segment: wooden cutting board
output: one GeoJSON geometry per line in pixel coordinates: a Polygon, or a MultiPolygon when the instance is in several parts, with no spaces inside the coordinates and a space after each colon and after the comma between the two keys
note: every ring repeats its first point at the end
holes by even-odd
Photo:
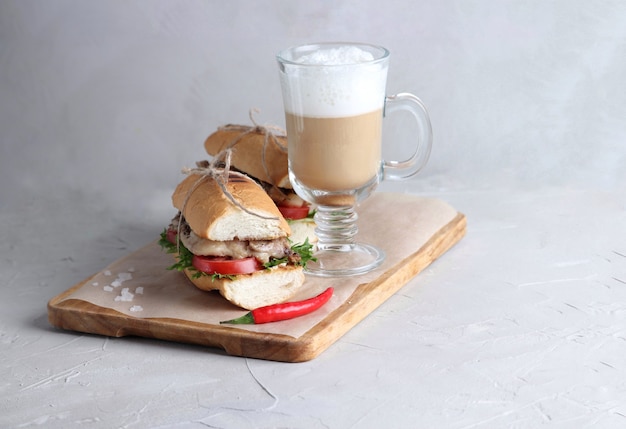
{"type": "Polygon", "coordinates": [[[113,337],[136,336],[221,348],[231,355],[287,362],[307,361],[316,357],[373,311],[415,276],[459,241],[466,233],[466,217],[441,200],[401,194],[379,192],[373,195],[359,207],[359,240],[377,245],[385,250],[387,257],[381,268],[365,275],[336,279],[307,276],[304,286],[294,300],[312,296],[329,286],[335,287],[335,294],[329,303],[315,313],[297,319],[261,325],[220,325],[219,321],[239,316],[247,312],[229,303],[216,293],[197,290],[181,273],[165,270],[172,262],[172,256],[161,251],[155,241],[119,260],[47,302],[49,322],[58,328],[113,337]]]}

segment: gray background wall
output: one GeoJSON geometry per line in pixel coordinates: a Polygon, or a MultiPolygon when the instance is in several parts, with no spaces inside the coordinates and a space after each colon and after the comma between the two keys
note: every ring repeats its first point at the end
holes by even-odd
{"type": "Polygon", "coordinates": [[[0,9],[0,204],[36,203],[37,198],[84,198],[113,208],[123,216],[136,216],[156,223],[171,212],[168,196],[180,177],[180,168],[206,157],[201,143],[217,127],[228,123],[248,123],[248,110],[258,108],[258,122],[284,125],[275,53],[286,46],[313,41],[354,40],[385,45],[392,53],[388,92],[411,91],[419,95],[430,110],[435,136],[431,161],[420,176],[393,188],[422,194],[504,187],[568,186],[612,189],[626,184],[626,3],[619,1],[422,1],[395,0],[381,1],[137,1],[1,0],[0,9]]]}

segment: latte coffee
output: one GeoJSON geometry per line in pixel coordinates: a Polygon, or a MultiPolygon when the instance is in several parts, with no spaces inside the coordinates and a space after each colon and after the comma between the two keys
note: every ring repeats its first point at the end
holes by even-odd
{"type": "Polygon", "coordinates": [[[379,52],[353,46],[342,46],[330,48],[306,50],[298,54],[288,54],[281,62],[281,84],[285,109],[290,172],[295,179],[297,186],[318,195],[331,192],[337,201],[341,201],[340,194],[350,195],[377,180],[381,170],[381,149],[383,110],[387,72],[387,58],[375,59],[379,52]]]}
{"type": "Polygon", "coordinates": [[[288,142],[289,180],[298,196],[315,206],[316,242],[315,259],[306,265],[306,273],[325,277],[362,275],[380,266],[385,258],[384,250],[368,243],[359,243],[355,239],[358,232],[356,206],[371,194],[382,180],[405,179],[418,172],[428,158],[432,141],[432,131],[426,109],[417,97],[409,92],[386,96],[386,83],[390,52],[383,47],[361,43],[337,43],[331,42],[297,46],[283,50],[277,56],[284,107],[288,142]],[[407,160],[389,161],[382,159],[382,134],[383,112],[388,115],[395,111],[409,111],[415,119],[418,130],[414,139],[415,152],[407,160]]]}
{"type": "Polygon", "coordinates": [[[289,166],[302,185],[310,189],[329,191],[337,191],[358,189],[366,184],[379,174],[381,163],[382,109],[370,112],[346,117],[312,117],[286,112],[286,126],[289,139],[289,166]]]}

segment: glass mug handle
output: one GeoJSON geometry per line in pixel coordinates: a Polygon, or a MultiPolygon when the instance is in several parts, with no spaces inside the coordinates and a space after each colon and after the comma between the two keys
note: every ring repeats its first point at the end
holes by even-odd
{"type": "Polygon", "coordinates": [[[385,117],[397,111],[405,111],[411,114],[418,126],[419,131],[415,139],[415,146],[414,151],[408,159],[401,161],[383,161],[383,180],[401,180],[409,178],[418,173],[426,164],[430,155],[432,144],[432,128],[429,115],[424,105],[419,98],[412,94],[408,93],[399,93],[391,96],[386,96],[385,101],[384,115],[385,117]]]}

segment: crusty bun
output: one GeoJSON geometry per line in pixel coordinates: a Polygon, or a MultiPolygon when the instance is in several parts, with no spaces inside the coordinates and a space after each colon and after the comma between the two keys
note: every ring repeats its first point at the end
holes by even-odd
{"type": "Polygon", "coordinates": [[[248,131],[242,131],[246,128],[242,126],[227,126],[219,129],[207,138],[204,144],[205,148],[209,155],[214,156],[229,147],[232,148],[231,165],[257,179],[271,184],[278,187],[291,189],[292,187],[288,177],[287,140],[285,136],[277,135],[269,136],[269,140],[265,143],[266,135],[258,129],[253,128],[248,131]]]}
{"type": "Polygon", "coordinates": [[[245,240],[265,240],[283,237],[290,235],[291,229],[270,198],[256,182],[249,178],[241,176],[232,176],[226,186],[227,190],[240,205],[246,209],[263,217],[248,213],[231,202],[214,179],[196,174],[190,174],[177,187],[172,196],[173,205],[181,212],[193,231],[200,237],[216,241],[245,240]]]}
{"type": "Polygon", "coordinates": [[[245,309],[249,310],[286,301],[293,296],[304,282],[305,278],[302,267],[296,266],[280,266],[268,270],[258,271],[252,274],[238,275],[234,280],[224,279],[213,279],[209,276],[193,277],[193,272],[185,270],[187,277],[197,288],[208,291],[218,290],[222,296],[232,303],[245,309]]]}

